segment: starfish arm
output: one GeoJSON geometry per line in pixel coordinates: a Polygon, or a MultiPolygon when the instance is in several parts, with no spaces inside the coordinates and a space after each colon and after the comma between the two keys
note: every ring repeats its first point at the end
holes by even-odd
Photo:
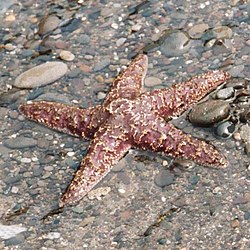
{"type": "Polygon", "coordinates": [[[72,181],[63,195],[60,201],[60,205],[63,206],[67,204],[71,204],[76,202],[83,198],[88,192],[108,174],[113,166],[118,162],[131,147],[131,144],[126,134],[123,133],[121,126],[113,127],[106,124],[100,127],[89,147],[87,154],[81,163],[79,168],[76,173],[72,181]]]}
{"type": "Polygon", "coordinates": [[[213,145],[209,144],[203,140],[200,140],[182,132],[182,131],[176,128],[170,123],[166,123],[163,119],[159,117],[155,117],[154,122],[150,124],[141,125],[139,130],[138,128],[133,132],[134,136],[134,142],[135,146],[141,149],[147,150],[151,150],[156,152],[160,152],[172,157],[179,158],[188,159],[193,161],[201,165],[211,167],[219,168],[223,168],[227,166],[227,161],[224,156],[217,151],[213,145]]]}
{"type": "Polygon", "coordinates": [[[86,109],[81,108],[60,103],[42,101],[40,102],[32,102],[34,103],[20,105],[19,109],[22,114],[29,119],[40,123],[48,127],[56,130],[62,132],[76,136],[81,137],[88,139],[92,139],[94,134],[100,125],[107,117],[107,113],[102,112],[102,106],[91,107],[86,109]]]}
{"type": "Polygon", "coordinates": [[[230,74],[227,72],[216,70],[218,71],[212,71],[192,78],[185,83],[179,83],[172,86],[171,88],[167,89],[156,90],[148,94],[142,95],[141,98],[147,99],[147,102],[152,104],[153,108],[158,111],[159,115],[163,117],[168,120],[181,114],[195,103],[204,97],[218,86],[230,78],[230,74]]]}
{"type": "Polygon", "coordinates": [[[105,100],[103,105],[106,106],[112,102],[114,100],[121,98],[134,99],[140,95],[142,91],[143,84],[145,76],[147,72],[148,64],[148,59],[146,55],[142,54],[140,54],[133,60],[127,68],[127,69],[122,72],[114,81],[112,87],[105,100]]]}

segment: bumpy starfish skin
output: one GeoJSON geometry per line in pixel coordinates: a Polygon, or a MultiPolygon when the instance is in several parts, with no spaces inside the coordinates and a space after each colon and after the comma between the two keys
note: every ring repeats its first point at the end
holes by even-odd
{"type": "Polygon", "coordinates": [[[190,159],[201,165],[221,168],[226,167],[227,163],[226,159],[211,145],[204,141],[195,138],[174,127],[169,121],[172,118],[181,114],[191,106],[230,77],[228,73],[221,71],[214,71],[192,78],[185,83],[178,83],[167,89],[156,90],[151,92],[142,93],[142,87],[147,69],[147,55],[138,55],[126,70],[116,78],[110,91],[102,105],[85,109],[52,102],[37,102],[21,105],[20,110],[24,115],[30,119],[41,123],[56,130],[88,139],[92,139],[88,151],[74,177],[60,201],[61,206],[79,201],[84,196],[99,182],[124,155],[131,147],[158,152],[174,157],[181,158],[190,159]]]}
{"type": "Polygon", "coordinates": [[[138,97],[141,93],[144,80],[147,70],[148,59],[146,55],[141,54],[136,57],[126,70],[119,75],[114,81],[111,89],[104,101],[103,105],[99,105],[85,109],[60,103],[42,101],[29,104],[21,105],[19,109],[26,117],[58,131],[88,139],[92,139],[99,126],[109,117],[109,113],[106,111],[106,107],[114,100],[121,98],[125,98],[132,99],[138,97]]]}

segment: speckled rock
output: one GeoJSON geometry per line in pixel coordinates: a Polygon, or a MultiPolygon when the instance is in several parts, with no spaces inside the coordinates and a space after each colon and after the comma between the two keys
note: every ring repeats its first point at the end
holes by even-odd
{"type": "Polygon", "coordinates": [[[34,88],[46,85],[55,81],[65,75],[68,69],[67,65],[61,62],[49,62],[45,63],[30,69],[29,70],[24,72],[16,78],[14,85],[15,87],[22,88],[34,88]]]}
{"type": "Polygon", "coordinates": [[[199,104],[192,108],[191,112],[189,114],[189,119],[191,123],[201,126],[208,126],[212,124],[220,121],[226,118],[229,114],[229,105],[227,102],[219,100],[209,100],[207,101],[199,104]]]}

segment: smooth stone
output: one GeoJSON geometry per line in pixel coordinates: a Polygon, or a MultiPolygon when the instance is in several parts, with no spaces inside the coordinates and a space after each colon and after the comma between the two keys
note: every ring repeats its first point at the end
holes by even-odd
{"type": "Polygon", "coordinates": [[[62,62],[47,62],[30,69],[24,72],[16,78],[14,85],[15,87],[22,88],[34,88],[46,85],[53,82],[57,80],[66,74],[68,68],[66,64],[62,62]]]}
{"type": "Polygon", "coordinates": [[[62,60],[67,61],[73,61],[75,59],[75,55],[73,54],[69,51],[64,50],[62,51],[61,51],[59,55],[62,60]]]}
{"type": "Polygon", "coordinates": [[[190,47],[190,40],[186,34],[182,32],[171,32],[173,33],[168,33],[161,38],[160,40],[164,40],[160,47],[161,52],[166,56],[172,57],[175,56],[179,56],[187,52],[190,47]]]}
{"type": "MultiPolygon", "coordinates": [[[[5,245],[8,246],[14,246],[22,244],[25,240],[25,236],[23,234],[20,234],[16,235],[16,236],[9,239],[5,240],[5,245]]],[[[11,249],[13,249],[12,247],[11,249]]]]}
{"type": "Polygon", "coordinates": [[[51,240],[55,239],[59,239],[61,236],[62,235],[58,232],[52,232],[48,233],[45,237],[47,239],[51,239],[51,240]]]}
{"type": "Polygon", "coordinates": [[[220,121],[228,117],[230,108],[229,104],[227,102],[219,100],[209,100],[207,101],[199,104],[193,107],[189,114],[189,121],[193,124],[195,124],[201,126],[208,126],[215,123],[220,121]]]}
{"type": "Polygon", "coordinates": [[[220,26],[213,28],[212,31],[215,35],[216,38],[219,39],[229,39],[231,38],[233,33],[231,28],[230,28],[227,26],[220,26]]]}
{"type": "Polygon", "coordinates": [[[90,40],[90,37],[88,35],[84,34],[82,35],[81,35],[77,38],[77,42],[79,42],[81,44],[85,45],[89,44],[90,40]]]}
{"type": "Polygon", "coordinates": [[[216,95],[218,99],[222,99],[224,100],[229,98],[233,96],[234,94],[234,88],[232,87],[227,87],[229,88],[220,89],[216,94],[216,95]]]}
{"type": "Polygon", "coordinates": [[[79,68],[75,68],[73,69],[68,73],[68,77],[70,78],[74,78],[78,77],[81,73],[81,69],[79,68]]]}
{"type": "Polygon", "coordinates": [[[227,139],[231,137],[235,130],[235,125],[230,121],[224,121],[226,122],[222,122],[216,125],[213,129],[215,135],[221,138],[227,139]]]}
{"type": "Polygon", "coordinates": [[[97,97],[98,100],[102,100],[106,97],[106,93],[102,92],[98,92],[97,97]]]}
{"type": "Polygon", "coordinates": [[[56,29],[58,26],[60,22],[60,20],[57,16],[53,15],[49,16],[47,16],[42,18],[38,26],[38,33],[39,35],[43,35],[56,29]]]}
{"type": "Polygon", "coordinates": [[[32,138],[25,137],[23,136],[19,136],[21,137],[12,138],[8,139],[3,142],[3,145],[7,147],[7,148],[14,149],[20,149],[24,148],[35,147],[37,144],[37,140],[35,140],[32,138]]]}
{"type": "Polygon", "coordinates": [[[233,33],[232,32],[231,28],[230,28],[226,26],[218,26],[214,28],[206,31],[202,36],[202,40],[207,42],[210,43],[214,43],[218,40],[225,39],[229,39],[231,38],[233,33]]]}
{"type": "Polygon", "coordinates": [[[148,77],[145,79],[145,83],[144,83],[146,87],[153,87],[159,85],[163,84],[162,83],[162,80],[156,77],[148,77]]]}
{"type": "Polygon", "coordinates": [[[116,44],[118,47],[123,45],[125,42],[127,38],[123,38],[123,37],[119,39],[116,41],[116,44]]]}
{"type": "Polygon", "coordinates": [[[173,175],[170,171],[166,170],[162,170],[157,174],[156,175],[154,179],[155,184],[160,187],[164,187],[170,185],[174,183],[174,173],[173,175]]]}
{"type": "Polygon", "coordinates": [[[94,72],[100,71],[110,65],[110,60],[111,59],[107,58],[105,59],[104,59],[100,61],[95,65],[93,70],[96,71],[94,72]]]}
{"type": "Polygon", "coordinates": [[[38,96],[35,100],[36,101],[43,101],[41,100],[46,101],[50,101],[63,103],[68,104],[72,104],[69,98],[63,94],[55,93],[44,93],[46,94],[42,94],[38,96]]]}
{"type": "Polygon", "coordinates": [[[0,238],[4,239],[6,240],[14,237],[18,234],[27,230],[28,229],[19,225],[6,225],[0,224],[0,238]]]}
{"type": "Polygon", "coordinates": [[[201,38],[201,37],[204,32],[205,31],[209,29],[209,28],[208,24],[202,23],[203,24],[198,24],[193,26],[193,27],[190,28],[188,32],[190,37],[193,38],[197,39],[200,38],[201,38]]]}

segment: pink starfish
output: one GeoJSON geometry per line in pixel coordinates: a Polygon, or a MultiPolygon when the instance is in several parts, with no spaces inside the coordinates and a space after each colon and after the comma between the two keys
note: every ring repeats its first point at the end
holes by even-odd
{"type": "Polygon", "coordinates": [[[131,63],[128,68],[115,79],[112,87],[103,104],[85,109],[73,106],[69,106],[64,104],[44,101],[21,105],[20,110],[23,115],[30,119],[62,132],[92,140],[89,147],[87,154],[83,159],[72,181],[63,195],[60,201],[61,206],[79,201],[99,182],[124,155],[131,147],[136,148],[160,152],[172,157],[190,159],[201,165],[221,168],[226,167],[227,163],[226,159],[213,146],[202,140],[196,139],[176,128],[169,122],[172,118],[181,114],[191,106],[230,77],[229,73],[221,71],[212,71],[193,78],[186,82],[173,85],[171,88],[142,93],[142,88],[147,69],[148,60],[146,55],[138,55],[131,63]]]}

